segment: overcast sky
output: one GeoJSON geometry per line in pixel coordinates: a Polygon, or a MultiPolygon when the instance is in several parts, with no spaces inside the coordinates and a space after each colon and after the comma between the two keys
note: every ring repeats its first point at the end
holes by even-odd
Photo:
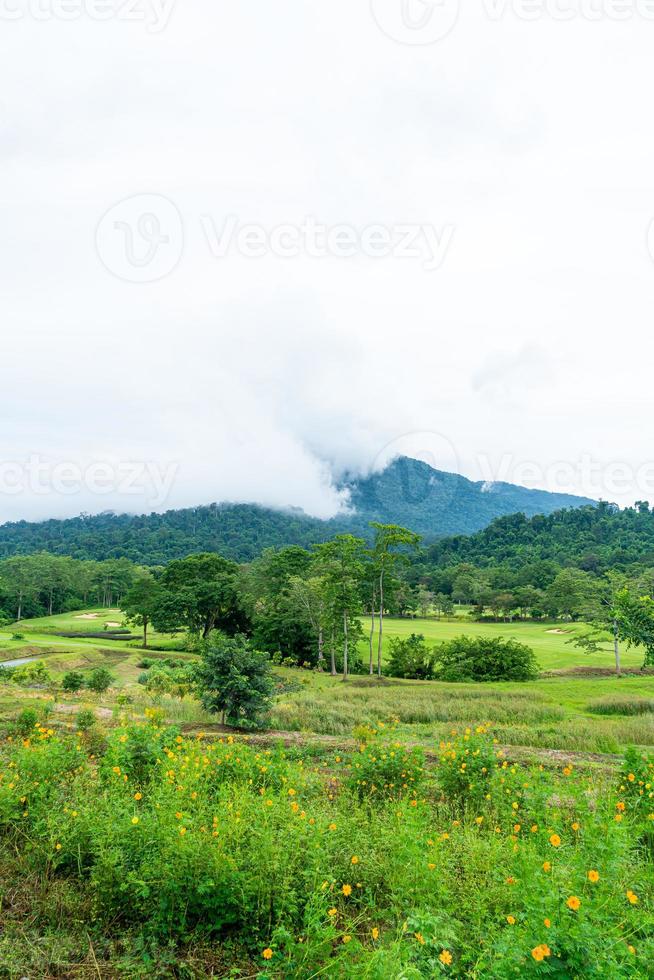
{"type": "Polygon", "coordinates": [[[0,269],[2,308],[0,520],[117,510],[142,511],[224,500],[252,500],[330,515],[340,504],[332,481],[345,471],[368,472],[401,451],[480,480],[498,479],[628,502],[654,495],[652,400],[654,266],[647,235],[654,213],[654,130],[652,124],[654,5],[646,0],[550,0],[541,11],[500,0],[442,0],[432,6],[420,0],[249,0],[0,0],[0,269]]]}

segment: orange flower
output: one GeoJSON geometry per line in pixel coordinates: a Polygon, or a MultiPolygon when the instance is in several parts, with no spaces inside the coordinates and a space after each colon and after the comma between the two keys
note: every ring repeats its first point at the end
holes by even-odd
{"type": "Polygon", "coordinates": [[[542,866],[544,872],[548,873],[550,872],[552,867],[551,862],[547,861],[545,861],[542,866]]]}
{"type": "Polygon", "coordinates": [[[639,900],[637,895],[630,889],[626,893],[626,895],[631,905],[637,905],[639,900]]]}
{"type": "Polygon", "coordinates": [[[358,864],[359,863],[359,859],[358,856],[353,856],[351,859],[351,864],[354,865],[358,864]]]}
{"type": "Polygon", "coordinates": [[[544,923],[545,927],[549,929],[551,926],[551,921],[549,918],[545,918],[544,921],[544,923]]]}
{"type": "Polygon", "coordinates": [[[448,950],[443,950],[439,956],[439,961],[445,965],[451,965],[452,961],[452,955],[448,950]]]}
{"type": "Polygon", "coordinates": [[[270,948],[266,948],[265,950],[264,948],[262,955],[264,959],[269,960],[272,958],[273,954],[273,950],[270,948]]]}
{"type": "Polygon", "coordinates": [[[137,800],[141,800],[142,798],[142,794],[139,792],[138,792],[134,794],[134,799],[137,800]]]}
{"type": "Polygon", "coordinates": [[[547,945],[548,944],[542,944],[532,949],[531,954],[534,959],[538,962],[540,962],[546,957],[551,956],[551,951],[547,945]]]}
{"type": "Polygon", "coordinates": [[[567,907],[572,910],[576,911],[580,908],[581,904],[580,899],[576,896],[570,896],[566,902],[567,907]]]}
{"type": "Polygon", "coordinates": [[[549,837],[550,844],[554,847],[558,848],[561,843],[561,838],[555,832],[549,837]]]}
{"type": "Polygon", "coordinates": [[[516,919],[511,915],[507,915],[506,919],[509,925],[514,925],[516,921],[516,919]]]}
{"type": "Polygon", "coordinates": [[[587,875],[588,879],[591,883],[597,883],[599,880],[599,873],[595,870],[590,870],[587,875]]]}

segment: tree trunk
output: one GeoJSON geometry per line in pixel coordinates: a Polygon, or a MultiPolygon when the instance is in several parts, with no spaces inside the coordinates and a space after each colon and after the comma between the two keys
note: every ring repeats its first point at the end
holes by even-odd
{"type": "Polygon", "coordinates": [[[147,650],[147,637],[148,621],[147,617],[143,617],[143,648],[147,650]]]}
{"type": "Polygon", "coordinates": [[[614,642],[614,648],[616,668],[616,672],[617,676],[621,676],[621,667],[619,643],[619,629],[617,620],[614,620],[613,624],[614,642]]]}
{"type": "Polygon", "coordinates": [[[343,651],[344,655],[343,664],[343,680],[347,680],[348,674],[348,624],[347,611],[344,611],[343,615],[344,629],[344,646],[343,651]]]}
{"type": "Polygon", "coordinates": [[[53,590],[51,589],[49,593],[48,611],[48,615],[51,616],[53,615],[53,590]]]}
{"type": "Polygon", "coordinates": [[[382,675],[382,647],[383,625],[383,607],[384,603],[383,582],[383,570],[380,574],[379,585],[379,624],[378,641],[377,664],[377,673],[380,678],[382,675]]]}
{"type": "Polygon", "coordinates": [[[336,669],[335,654],[335,642],[334,631],[332,628],[330,649],[331,667],[331,675],[335,677],[337,673],[336,669]]]}
{"type": "Polygon", "coordinates": [[[369,642],[369,673],[372,677],[374,673],[373,652],[373,643],[375,623],[375,593],[373,589],[371,600],[371,624],[369,642]]]}
{"type": "Polygon", "coordinates": [[[321,625],[318,632],[318,667],[319,671],[323,671],[324,655],[323,649],[324,643],[323,630],[321,625]]]}
{"type": "Polygon", "coordinates": [[[22,608],[23,594],[20,590],[18,598],[18,605],[16,621],[20,622],[22,614],[22,608]]]}

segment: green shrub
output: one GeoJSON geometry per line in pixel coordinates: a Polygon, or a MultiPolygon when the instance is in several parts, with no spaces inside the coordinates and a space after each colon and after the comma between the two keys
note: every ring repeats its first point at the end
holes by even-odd
{"type": "Polygon", "coordinates": [[[456,682],[461,681],[491,682],[500,681],[526,681],[535,679],[538,675],[538,666],[532,649],[524,644],[512,639],[461,636],[451,641],[435,647],[436,676],[439,680],[456,682]]]}
{"type": "Polygon", "coordinates": [[[390,656],[386,666],[386,671],[390,676],[408,679],[428,680],[433,678],[435,658],[433,650],[428,646],[422,634],[411,634],[408,638],[392,637],[389,644],[390,656]]]}
{"type": "Polygon", "coordinates": [[[77,730],[84,732],[89,730],[95,725],[96,719],[94,712],[90,709],[83,709],[78,712],[76,719],[77,730]]]}
{"type": "Polygon", "coordinates": [[[51,683],[52,678],[44,663],[39,661],[17,666],[11,670],[11,678],[13,682],[21,686],[28,687],[42,687],[51,683]]]}
{"type": "Polygon", "coordinates": [[[62,689],[67,692],[74,693],[78,692],[84,685],[84,677],[79,671],[69,671],[64,676],[62,680],[62,689]]]}
{"type": "Polygon", "coordinates": [[[468,800],[478,803],[488,794],[497,765],[497,752],[484,726],[479,726],[473,731],[467,728],[461,736],[455,734],[450,741],[441,743],[440,765],[438,771],[438,781],[446,797],[457,800],[468,800]]]}
{"type": "Polygon", "coordinates": [[[87,682],[88,688],[96,693],[101,694],[105,692],[114,682],[114,678],[110,671],[103,667],[100,667],[93,670],[89,675],[87,682]]]}
{"type": "Polygon", "coordinates": [[[26,738],[32,734],[38,722],[38,712],[33,708],[25,708],[19,712],[12,726],[12,732],[22,738],[26,738]]]}
{"type": "Polygon", "coordinates": [[[358,753],[350,757],[348,787],[361,799],[399,799],[407,796],[415,798],[424,778],[424,754],[420,748],[407,748],[398,743],[373,743],[363,745],[358,753]]]}
{"type": "Polygon", "coordinates": [[[654,812],[654,757],[633,747],[629,747],[625,753],[624,761],[620,776],[620,785],[619,790],[623,798],[628,801],[634,810],[649,813],[654,812]]]}

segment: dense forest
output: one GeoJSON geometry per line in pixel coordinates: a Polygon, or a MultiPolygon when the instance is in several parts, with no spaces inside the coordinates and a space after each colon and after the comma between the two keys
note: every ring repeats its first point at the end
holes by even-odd
{"type": "Polygon", "coordinates": [[[351,502],[350,512],[328,521],[311,518],[298,509],[273,510],[252,504],[216,504],[139,516],[106,514],[32,523],[24,521],[0,525],[0,557],[46,551],[55,554],[98,561],[122,557],[139,564],[159,565],[195,552],[214,551],[236,561],[250,561],[267,548],[295,544],[307,548],[348,531],[371,541],[370,522],[395,523],[411,528],[429,542],[446,535],[469,534],[487,526],[495,517],[521,512],[528,516],[551,513],[561,507],[576,507],[592,503],[582,498],[531,490],[502,483],[489,485],[472,482],[458,475],[440,472],[422,462],[400,457],[381,474],[343,482],[351,502]]]}

